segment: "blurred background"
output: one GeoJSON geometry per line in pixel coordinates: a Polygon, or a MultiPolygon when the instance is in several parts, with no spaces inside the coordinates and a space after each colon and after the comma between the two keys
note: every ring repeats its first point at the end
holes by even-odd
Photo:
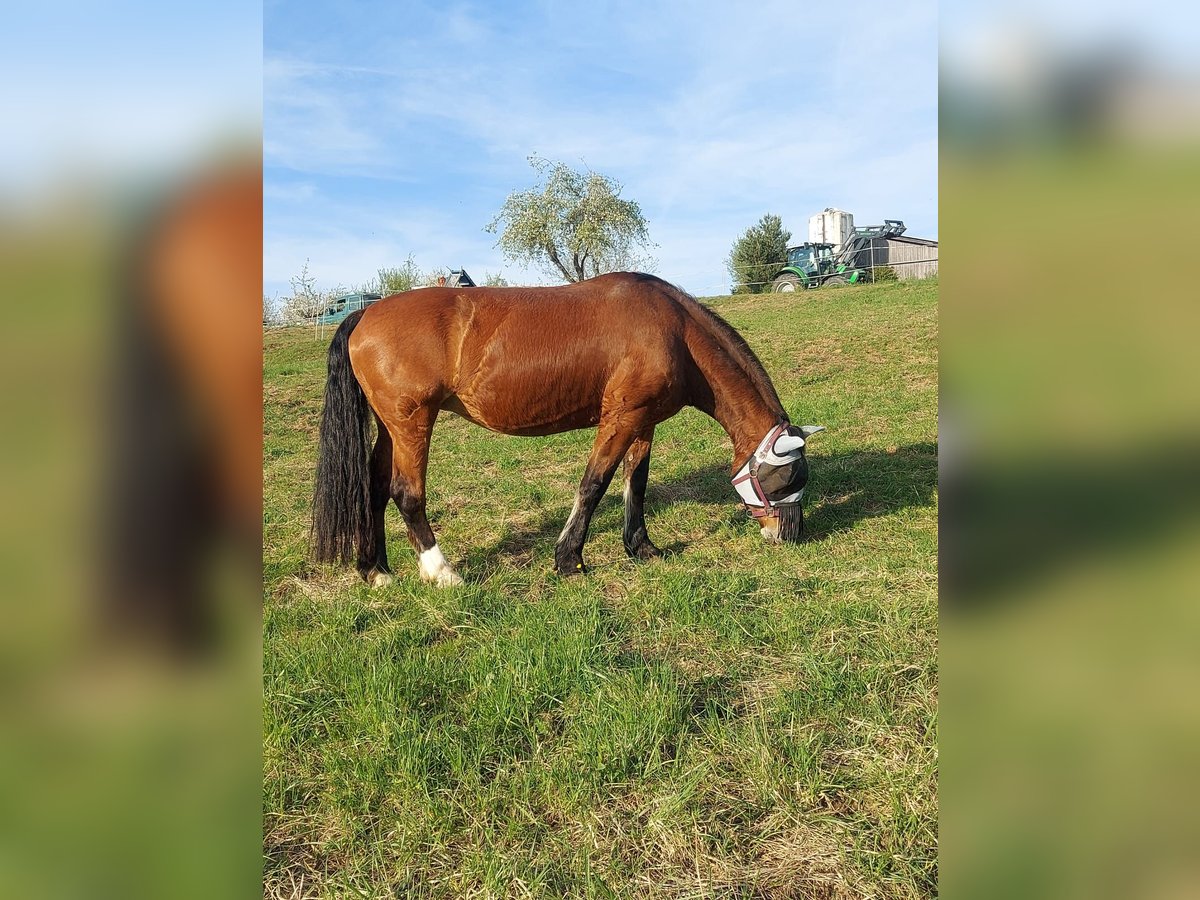
{"type": "Polygon", "coordinates": [[[1200,536],[1200,396],[1195,343],[1200,323],[1200,287],[1195,264],[1200,243],[1200,12],[1185,3],[942,4],[940,186],[945,257],[942,262],[941,487],[942,680],[941,883],[945,897],[1200,897],[1197,743],[1200,738],[1197,541],[1200,536]]]}
{"type": "Polygon", "coordinates": [[[0,660],[0,897],[206,897],[254,894],[260,877],[260,560],[261,6],[224,0],[202,4],[51,3],[6,7],[0,43],[5,88],[0,95],[0,285],[6,314],[0,332],[0,380],[3,385],[3,464],[0,479],[0,660]]]}
{"type": "MultiPolygon", "coordinates": [[[[0,336],[4,420],[0,545],[5,622],[0,631],[0,895],[26,897],[231,896],[257,890],[260,868],[260,566],[261,6],[49,3],[8,10],[0,37],[6,89],[0,96],[0,286],[7,314],[0,336]]],[[[944,764],[942,885],[946,896],[1179,898],[1200,895],[1197,743],[1200,738],[1200,579],[1197,574],[1200,425],[1197,359],[1200,162],[1200,15],[1192,4],[1155,1],[1132,5],[1059,1],[1033,4],[944,3],[941,55],[942,366],[944,764]]]]}

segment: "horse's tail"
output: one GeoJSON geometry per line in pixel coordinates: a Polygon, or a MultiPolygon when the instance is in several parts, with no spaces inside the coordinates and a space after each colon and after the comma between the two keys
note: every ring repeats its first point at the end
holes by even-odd
{"type": "Polygon", "coordinates": [[[313,502],[312,539],[313,555],[318,562],[351,562],[357,548],[369,548],[373,541],[370,507],[370,470],[369,457],[370,413],[366,397],[352,370],[348,348],[349,337],[363,315],[361,310],[350,313],[337,330],[328,350],[328,371],[324,406],[319,429],[319,446],[313,502]]]}

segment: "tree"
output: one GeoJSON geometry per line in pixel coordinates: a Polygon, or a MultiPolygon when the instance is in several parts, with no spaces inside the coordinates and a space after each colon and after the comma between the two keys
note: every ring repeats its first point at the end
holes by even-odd
{"type": "Polygon", "coordinates": [[[759,293],[767,287],[771,278],[785,264],[791,233],[782,228],[781,217],[771,214],[765,214],[756,225],[750,227],[737,239],[727,260],[727,266],[733,281],[733,293],[759,293]]]}
{"type": "Polygon", "coordinates": [[[591,171],[578,172],[562,163],[531,156],[528,160],[544,181],[531,189],[510,194],[499,213],[485,229],[490,233],[501,233],[497,245],[510,260],[540,265],[548,274],[575,282],[607,272],[654,265],[653,258],[638,255],[635,248],[651,248],[646,223],[638,203],[620,198],[622,186],[612,179],[591,171]]]}
{"type": "Polygon", "coordinates": [[[398,267],[386,267],[378,269],[375,287],[379,293],[386,296],[407,291],[422,286],[426,283],[426,276],[421,272],[410,254],[402,265],[398,267]]]}
{"type": "Polygon", "coordinates": [[[290,325],[301,324],[311,320],[324,312],[342,296],[352,292],[341,284],[325,291],[316,287],[316,278],[310,272],[307,258],[300,273],[290,279],[292,286],[292,295],[283,299],[276,309],[276,323],[290,325]]]}
{"type": "Polygon", "coordinates": [[[300,273],[290,279],[293,290],[292,295],[284,299],[281,311],[281,318],[288,324],[297,324],[320,314],[336,294],[332,292],[317,290],[315,277],[310,272],[307,258],[300,273]]]}

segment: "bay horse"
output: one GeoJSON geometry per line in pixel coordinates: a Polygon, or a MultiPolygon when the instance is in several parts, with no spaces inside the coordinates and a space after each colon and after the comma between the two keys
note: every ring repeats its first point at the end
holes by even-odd
{"type": "Polygon", "coordinates": [[[262,340],[256,309],[262,285],[262,149],[207,164],[148,198],[113,267],[117,342],[110,369],[101,470],[104,475],[96,599],[101,611],[97,624],[117,634],[152,638],[174,653],[208,652],[220,638],[226,590],[234,590],[250,604],[261,602],[263,535],[262,492],[263,465],[262,340]],[[211,570],[226,571],[224,561],[231,550],[232,579],[215,579],[211,570]]]}
{"type": "Polygon", "coordinates": [[[555,570],[564,577],[584,572],[583,549],[591,517],[619,465],[624,460],[624,547],[631,557],[644,560],[660,554],[646,533],[643,507],[655,426],[690,405],[719,422],[733,441],[732,483],[767,540],[798,541],[804,525],[801,504],[808,473],[804,442],[822,426],[792,426],[772,382],[745,340],[723,319],[683,291],[652,275],[616,272],[567,286],[527,288],[424,288],[389,297],[347,317],[335,333],[328,351],[328,376],[320,428],[312,529],[314,555],[319,562],[352,561],[368,584],[381,587],[392,581],[385,545],[384,515],[389,498],[397,504],[418,557],[421,579],[446,587],[463,583],[442,554],[426,515],[426,471],[431,432],[442,409],[493,431],[510,435],[543,435],[596,426],[596,436],[571,511],[555,548],[555,570]],[[378,428],[373,450],[369,448],[371,417],[378,428]]]}

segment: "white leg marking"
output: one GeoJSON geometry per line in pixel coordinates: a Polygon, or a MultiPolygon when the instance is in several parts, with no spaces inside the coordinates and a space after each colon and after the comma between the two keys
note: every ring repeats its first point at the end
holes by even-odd
{"type": "Polygon", "coordinates": [[[577,492],[574,502],[572,510],[565,525],[563,530],[560,534],[558,541],[561,542],[566,536],[577,516],[579,515],[581,506],[581,500],[577,492]]]}
{"type": "Polygon", "coordinates": [[[463,580],[449,565],[437,544],[419,554],[420,575],[422,580],[434,583],[441,587],[449,587],[463,584],[463,580]]]}
{"type": "Polygon", "coordinates": [[[375,572],[371,579],[371,588],[381,588],[389,586],[393,580],[391,575],[383,572],[375,572]]]}

